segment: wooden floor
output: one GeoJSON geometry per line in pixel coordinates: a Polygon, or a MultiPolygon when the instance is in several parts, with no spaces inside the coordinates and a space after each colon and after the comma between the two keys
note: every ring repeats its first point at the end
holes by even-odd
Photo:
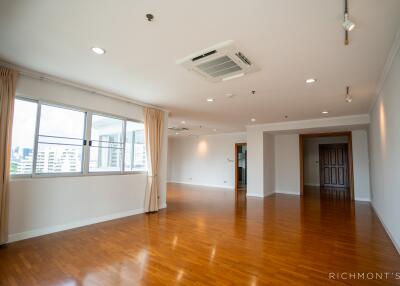
{"type": "Polygon", "coordinates": [[[241,194],[235,197],[234,193],[213,189],[184,185],[170,184],[168,192],[168,209],[149,215],[138,215],[14,243],[0,249],[0,285],[57,285],[62,286],[85,285],[400,285],[400,280],[395,280],[392,274],[400,269],[400,258],[371,207],[368,203],[354,203],[317,192],[307,192],[304,198],[293,195],[273,195],[266,198],[247,198],[241,194]],[[329,280],[329,272],[350,274],[355,272],[390,273],[388,279],[360,280],[329,280]]]}

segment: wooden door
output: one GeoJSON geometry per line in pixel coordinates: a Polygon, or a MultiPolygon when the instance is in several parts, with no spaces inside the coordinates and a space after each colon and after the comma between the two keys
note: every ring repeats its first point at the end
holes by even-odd
{"type": "Polygon", "coordinates": [[[320,144],[319,147],[320,176],[320,183],[321,187],[334,187],[345,188],[349,187],[348,157],[348,144],[320,144]]]}
{"type": "Polygon", "coordinates": [[[244,156],[245,164],[244,171],[243,173],[243,169],[239,167],[239,155],[240,149],[247,145],[247,143],[236,143],[235,146],[235,191],[239,191],[239,181],[244,181],[244,186],[241,186],[240,190],[246,190],[247,178],[247,153],[245,150],[245,154],[244,156]]]}

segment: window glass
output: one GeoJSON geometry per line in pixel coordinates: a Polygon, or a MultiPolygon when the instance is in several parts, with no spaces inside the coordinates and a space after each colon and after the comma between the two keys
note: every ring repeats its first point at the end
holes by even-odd
{"type": "Polygon", "coordinates": [[[122,171],[123,138],[123,133],[124,121],[122,120],[110,117],[97,115],[92,115],[91,138],[90,157],[89,168],[89,172],[105,172],[122,171]]]}
{"type": "Polygon", "coordinates": [[[118,172],[147,171],[146,152],[143,123],[120,119],[109,116],[93,114],[86,123],[87,112],[81,111],[66,107],[55,106],[51,104],[46,104],[25,99],[15,99],[12,138],[10,174],[14,175],[79,173],[94,172],[118,172]],[[87,158],[88,164],[84,166],[82,158],[87,158]],[[36,122],[39,114],[40,121],[36,122]],[[85,139],[89,139],[87,143],[85,139]]]}
{"type": "Polygon", "coordinates": [[[125,160],[125,171],[146,171],[146,150],[144,138],[144,127],[143,123],[139,123],[131,121],[127,121],[126,124],[125,160]]]}
{"type": "Polygon", "coordinates": [[[85,112],[42,104],[41,107],[40,122],[38,138],[38,145],[36,167],[36,173],[61,173],[82,172],[83,145],[85,124],[85,112]]]}
{"type": "Polygon", "coordinates": [[[16,99],[14,107],[13,127],[12,134],[11,159],[10,173],[13,175],[22,174],[31,174],[33,167],[33,154],[35,134],[37,111],[38,104],[35,102],[24,100],[16,99]]]}

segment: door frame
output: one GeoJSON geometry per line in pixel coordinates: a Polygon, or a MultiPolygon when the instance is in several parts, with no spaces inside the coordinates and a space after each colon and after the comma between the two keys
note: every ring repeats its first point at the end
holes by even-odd
{"type": "Polygon", "coordinates": [[[354,180],[353,163],[352,140],[352,134],[350,130],[345,132],[339,132],[317,133],[303,134],[299,134],[299,142],[300,164],[300,193],[302,197],[304,194],[304,142],[305,138],[326,137],[344,136],[348,138],[348,179],[350,196],[351,200],[354,200],[354,180]]]}
{"type": "MultiPolygon", "coordinates": [[[[243,146],[247,146],[247,143],[245,142],[243,143],[235,143],[235,177],[235,192],[239,191],[238,190],[238,151],[239,147],[243,146]]],[[[246,156],[246,178],[247,176],[247,154],[246,156]]],[[[247,177],[246,180],[247,182],[247,177]]]]}

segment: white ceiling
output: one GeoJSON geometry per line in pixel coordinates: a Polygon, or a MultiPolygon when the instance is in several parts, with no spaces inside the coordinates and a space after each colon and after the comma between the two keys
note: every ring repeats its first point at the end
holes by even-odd
{"type": "Polygon", "coordinates": [[[28,68],[88,85],[148,103],[163,107],[171,111],[171,125],[181,125],[180,120],[185,120],[188,127],[197,129],[193,133],[212,133],[214,128],[219,132],[243,131],[253,117],[259,124],[285,120],[283,115],[289,115],[288,121],[322,117],[321,112],[324,108],[330,111],[329,116],[337,116],[367,113],[386,59],[400,25],[400,0],[349,0],[350,17],[358,25],[350,34],[350,46],[344,46],[344,33],[341,23],[343,15],[343,0],[274,0],[233,1],[229,0],[205,0],[201,1],[155,0],[67,0],[62,1],[46,0],[0,0],[0,58],[28,68]],[[197,51],[227,40],[234,40],[237,46],[254,62],[261,67],[261,71],[242,78],[220,83],[211,83],[177,65],[176,60],[197,51]],[[348,104],[344,101],[345,85],[352,86],[353,103],[348,104]],[[108,52],[102,56],[95,55],[89,50],[93,46],[103,47],[108,52]],[[314,76],[319,80],[313,85],[306,85],[304,80],[314,76]],[[149,23],[145,17],[146,12],[154,14],[155,20],[149,23]],[[231,99],[226,98],[226,92],[237,95],[231,99]],[[205,102],[208,97],[216,98],[214,103],[205,102]],[[256,90],[256,94],[251,96],[251,90],[256,90]]]}

